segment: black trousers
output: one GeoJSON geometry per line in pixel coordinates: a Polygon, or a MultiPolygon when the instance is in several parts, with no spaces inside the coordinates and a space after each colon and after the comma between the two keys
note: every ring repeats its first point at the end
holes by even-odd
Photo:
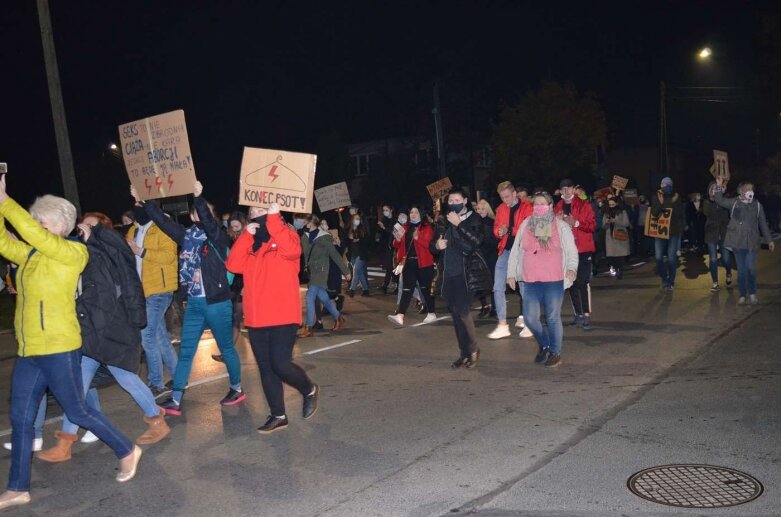
{"type": "Polygon", "coordinates": [[[473,294],[468,290],[463,276],[443,278],[443,296],[447,301],[452,317],[461,357],[466,357],[477,351],[477,341],[474,323],[470,310],[471,302],[473,298],[473,294]]]}
{"type": "Polygon", "coordinates": [[[303,395],[307,395],[312,392],[314,385],[302,368],[296,364],[292,362],[292,353],[296,338],[298,326],[293,324],[256,328],[249,328],[249,336],[251,347],[259,368],[263,390],[272,416],[285,416],[284,391],[283,382],[293,387],[303,395]]]}
{"type": "Polygon", "coordinates": [[[419,268],[417,260],[407,260],[402,273],[403,281],[403,289],[397,313],[401,314],[405,314],[408,308],[415,288],[417,284],[424,299],[427,312],[431,313],[434,312],[434,298],[431,292],[431,284],[433,279],[434,271],[433,265],[427,267],[419,268]]]}
{"type": "Polygon", "coordinates": [[[579,261],[577,275],[573,285],[569,288],[569,292],[575,314],[578,315],[583,315],[590,312],[589,293],[589,285],[592,272],[592,253],[579,253],[579,261]]]}
{"type": "Polygon", "coordinates": [[[392,248],[385,252],[383,259],[382,265],[385,270],[385,275],[382,287],[383,289],[387,289],[391,281],[391,280],[398,284],[398,275],[394,275],[393,272],[394,267],[393,264],[393,258],[396,250],[392,248]]]}

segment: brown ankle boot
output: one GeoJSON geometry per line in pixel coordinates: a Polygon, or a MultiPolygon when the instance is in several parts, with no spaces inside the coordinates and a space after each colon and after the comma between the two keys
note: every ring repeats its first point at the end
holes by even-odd
{"type": "Polygon", "coordinates": [[[142,435],[137,438],[136,443],[139,445],[148,445],[156,443],[166,437],[169,433],[170,429],[164,418],[165,413],[165,409],[161,409],[158,415],[154,417],[144,417],[144,421],[148,424],[148,428],[142,435]]]}
{"type": "Polygon", "coordinates": [[[313,336],[313,333],[311,327],[307,326],[305,326],[299,335],[300,338],[308,338],[313,336]]]}
{"type": "Polygon", "coordinates": [[[332,331],[338,331],[340,330],[344,327],[345,323],[345,319],[341,314],[336,320],[332,329],[332,331]]]}
{"type": "Polygon", "coordinates": [[[37,457],[42,460],[48,462],[63,462],[71,459],[71,450],[73,443],[78,440],[78,435],[58,431],[54,433],[57,440],[57,442],[55,446],[49,449],[44,450],[38,453],[37,457]]]}

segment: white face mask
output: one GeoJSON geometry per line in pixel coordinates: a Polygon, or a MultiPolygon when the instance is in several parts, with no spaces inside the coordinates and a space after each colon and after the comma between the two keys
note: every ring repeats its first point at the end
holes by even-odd
{"type": "Polygon", "coordinates": [[[415,224],[416,224],[420,222],[420,217],[418,216],[410,216],[410,221],[415,224]]]}
{"type": "Polygon", "coordinates": [[[361,223],[361,221],[359,220],[353,220],[352,223],[353,227],[358,227],[361,223]]]}
{"type": "Polygon", "coordinates": [[[402,215],[400,217],[399,215],[398,222],[403,225],[407,223],[408,220],[406,216],[402,215]]]}
{"type": "Polygon", "coordinates": [[[383,216],[387,218],[390,218],[391,216],[391,212],[389,211],[383,211],[383,216]]]}
{"type": "Polygon", "coordinates": [[[329,227],[326,221],[322,221],[324,222],[321,222],[320,226],[319,226],[322,230],[327,231],[328,231],[329,227]]]}
{"type": "Polygon", "coordinates": [[[571,201],[574,197],[574,194],[569,194],[571,195],[562,195],[562,199],[563,199],[567,202],[571,201]]]}
{"type": "Polygon", "coordinates": [[[743,193],[742,197],[742,201],[746,203],[751,203],[753,200],[754,196],[754,192],[752,190],[748,190],[743,193]]]}
{"type": "Polygon", "coordinates": [[[357,209],[351,208],[349,210],[350,215],[355,215],[357,213],[357,209]]]}

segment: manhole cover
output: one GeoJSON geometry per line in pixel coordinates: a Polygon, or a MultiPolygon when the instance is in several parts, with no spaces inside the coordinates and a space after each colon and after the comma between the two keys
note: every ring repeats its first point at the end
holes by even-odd
{"type": "Polygon", "coordinates": [[[754,500],[762,494],[763,486],[757,479],[743,472],[723,467],[704,465],[683,465],[659,466],[645,469],[632,475],[628,481],[628,487],[635,495],[650,501],[671,506],[691,508],[717,508],[738,505],[754,500]]]}

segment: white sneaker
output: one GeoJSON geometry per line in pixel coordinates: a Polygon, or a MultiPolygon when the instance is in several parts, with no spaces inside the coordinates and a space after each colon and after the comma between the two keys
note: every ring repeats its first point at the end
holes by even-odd
{"type": "Polygon", "coordinates": [[[755,294],[751,294],[750,296],[749,294],[749,300],[751,305],[755,305],[758,304],[758,300],[756,295],[755,294]]]}
{"type": "Polygon", "coordinates": [[[519,315],[517,319],[515,325],[516,328],[524,328],[525,326],[524,319],[522,315],[519,315]]]}
{"type": "Polygon", "coordinates": [[[99,438],[90,431],[87,431],[83,436],[80,441],[82,443],[93,443],[99,440],[99,438]]]}
{"type": "Polygon", "coordinates": [[[424,318],[423,323],[429,323],[433,322],[437,320],[437,317],[435,313],[428,313],[426,317],[424,318]]]}
{"type": "Polygon", "coordinates": [[[744,297],[739,297],[737,304],[740,305],[745,305],[746,303],[746,298],[744,297]]]}
{"type": "Polygon", "coordinates": [[[486,336],[490,339],[500,339],[505,337],[509,337],[511,334],[509,330],[509,324],[500,324],[491,332],[486,336]]]}
{"type": "Polygon", "coordinates": [[[524,327],[522,331],[518,335],[522,338],[528,338],[533,337],[533,334],[528,327],[524,327]]]}
{"type": "MultiPolygon", "coordinates": [[[[42,438],[35,438],[33,441],[33,452],[38,452],[42,450],[43,440],[42,438]]],[[[4,442],[3,447],[7,450],[12,450],[12,443],[10,442],[4,442]]]]}
{"type": "Polygon", "coordinates": [[[394,325],[403,326],[404,322],[404,316],[401,314],[396,314],[392,315],[388,315],[387,318],[390,322],[396,324],[394,325]]]}

